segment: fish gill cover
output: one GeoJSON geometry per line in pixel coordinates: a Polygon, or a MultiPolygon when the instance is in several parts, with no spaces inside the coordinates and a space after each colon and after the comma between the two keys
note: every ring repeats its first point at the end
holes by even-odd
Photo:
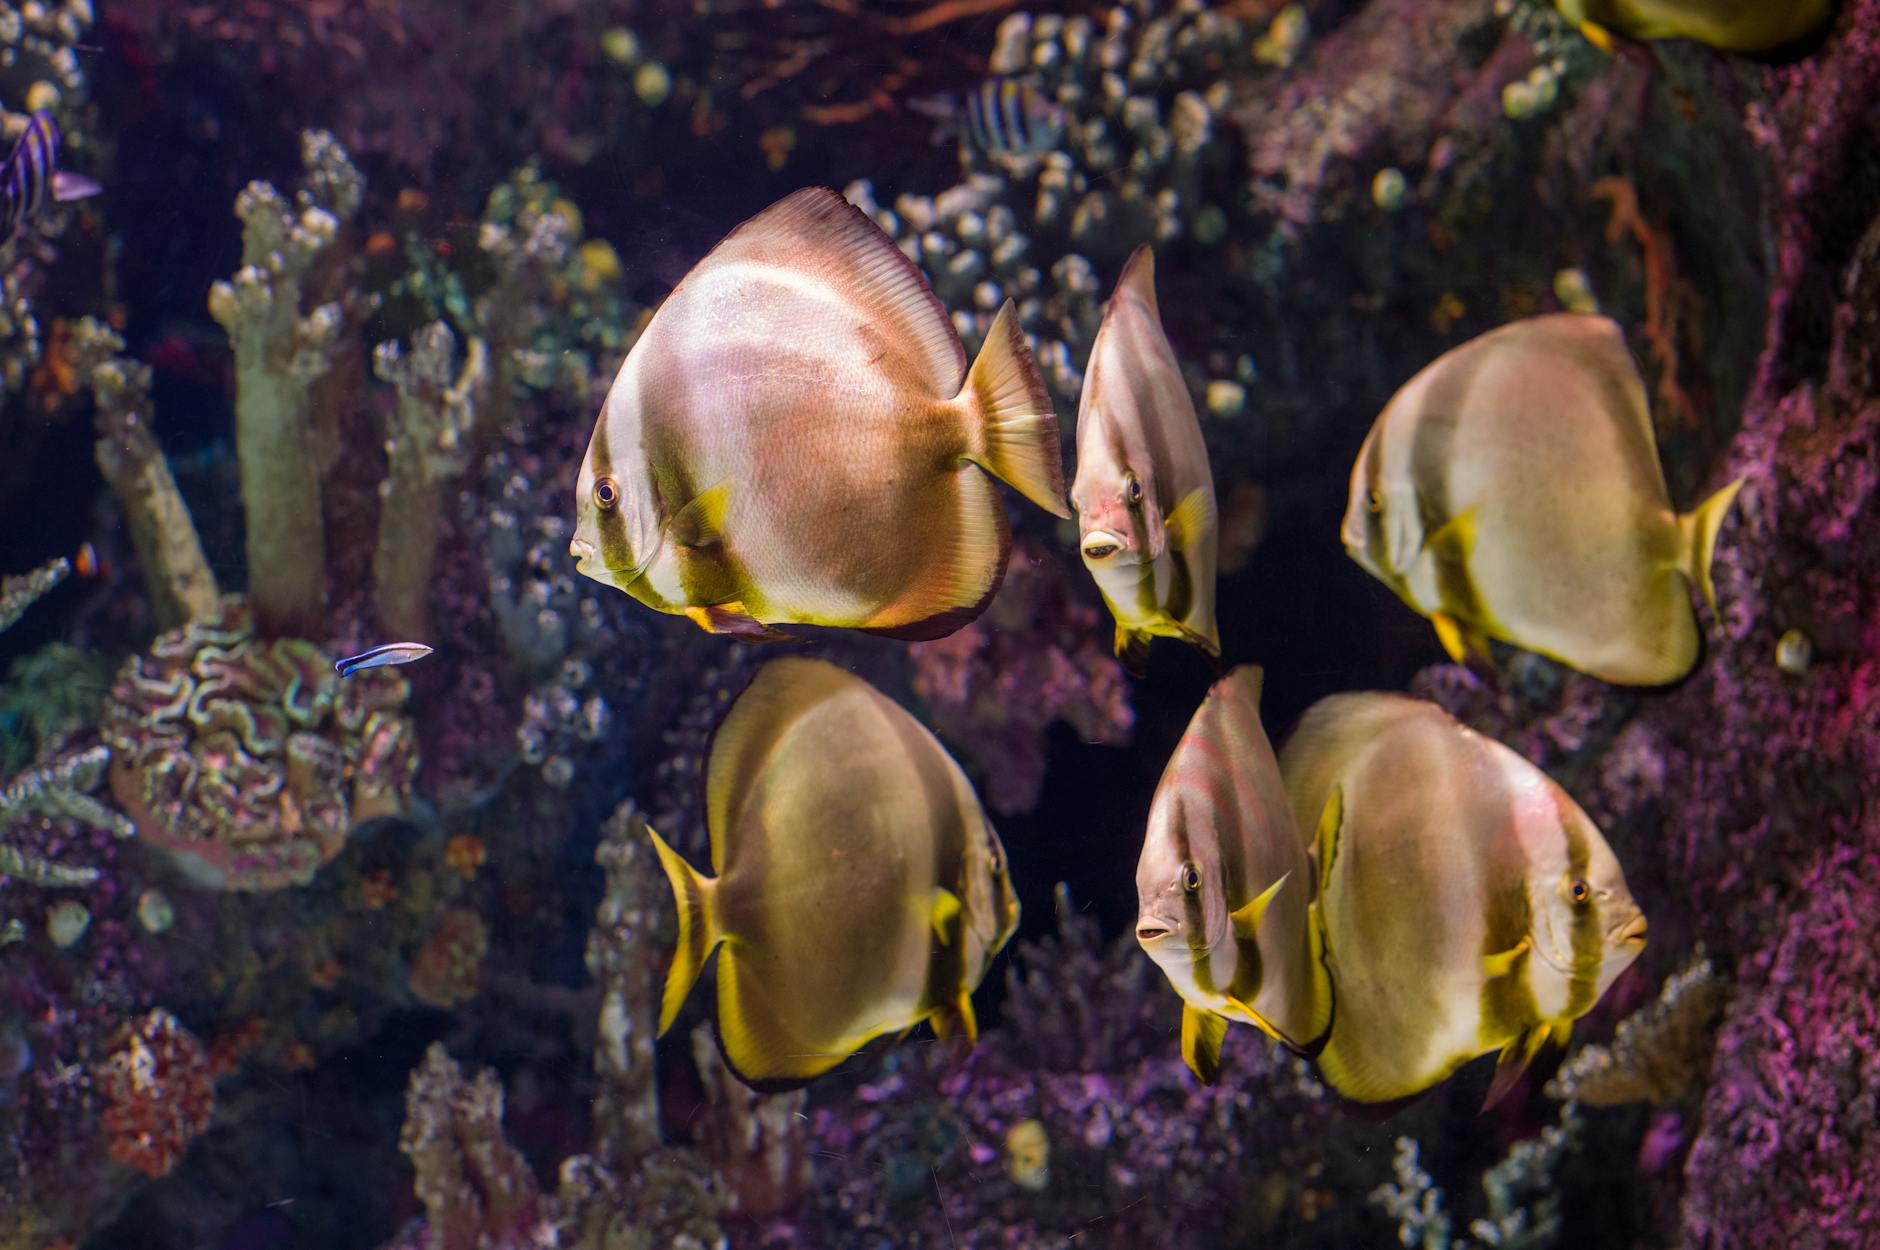
{"type": "MultiPolygon", "coordinates": [[[[1880,1225],[1880,807],[1880,181],[1880,0],[1786,6],[1792,25],[1760,26],[1709,0],[1631,8],[1563,0],[863,0],[859,2],[0,0],[0,94],[7,151],[42,116],[62,141],[21,147],[0,177],[12,230],[0,261],[0,1247],[1173,1247],[1873,1245],[1880,1225]],[[804,186],[835,186],[912,260],[971,357],[1009,300],[1067,443],[1105,303],[1139,244],[1153,247],[1158,318],[1207,448],[1215,491],[1222,660],[1265,669],[1260,719],[1277,747],[1309,704],[1336,691],[1407,689],[1541,769],[1609,843],[1652,934],[1633,965],[1486,1115],[1487,1061],[1396,1107],[1357,1109],[1254,1028],[1226,1028],[1216,1085],[1183,1064],[1182,1000],[1138,945],[1133,875],[1157,781],[1216,673],[1200,649],[1162,643],[1132,678],[1072,527],[1015,502],[999,592],[954,633],[916,644],[827,631],[798,646],[853,672],[932,728],[985,802],[1025,919],[977,993],[978,1045],[882,1040],[801,1091],[753,1092],[726,1063],[702,992],[657,1046],[659,986],[681,932],[647,826],[696,866],[712,854],[705,790],[717,727],[773,652],[706,635],[575,572],[577,474],[608,388],[663,298],[732,226],[804,186]],[[1688,597],[1703,640],[1688,677],[1669,688],[1614,687],[1502,640],[1450,664],[1428,624],[1338,549],[1359,445],[1394,393],[1445,352],[1500,326],[1560,310],[1611,317],[1635,357],[1671,505],[1682,513],[1741,478],[1708,567],[1716,610],[1688,597]],[[1026,111],[936,141],[929,100],[1026,111]],[[400,641],[434,648],[414,663],[338,676],[334,661],[400,641]],[[39,194],[60,171],[103,187],[84,200],[39,194]]],[[[1446,563],[1453,598],[1491,575],[1472,558],[1446,563]]]]}

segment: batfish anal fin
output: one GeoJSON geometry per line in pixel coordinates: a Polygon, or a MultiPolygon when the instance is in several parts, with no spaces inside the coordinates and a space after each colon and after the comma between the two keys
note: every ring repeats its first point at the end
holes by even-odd
{"type": "Polygon", "coordinates": [[[734,602],[725,604],[687,607],[682,612],[705,632],[730,636],[742,642],[793,643],[804,641],[798,637],[760,622],[746,612],[742,603],[734,602]]]}
{"type": "Polygon", "coordinates": [[[1500,1053],[1494,1076],[1483,1103],[1482,1110],[1486,1111],[1501,1102],[1517,1083],[1553,1033],[1552,1023],[1543,1022],[1534,1026],[1508,1043],[1500,1053]]]}
{"type": "Polygon", "coordinates": [[[1231,919],[1236,936],[1243,941],[1256,941],[1259,925],[1269,904],[1291,877],[1293,871],[1289,870],[1273,882],[1255,898],[1231,914],[1231,919]]]}
{"type": "Polygon", "coordinates": [[[732,494],[732,481],[728,478],[715,484],[683,506],[665,523],[668,539],[679,545],[694,548],[713,546],[721,543],[732,494]]]}
{"type": "Polygon", "coordinates": [[[1148,668],[1151,636],[1148,632],[1129,628],[1119,624],[1115,632],[1114,645],[1115,655],[1129,674],[1140,679],[1146,674],[1148,668]]]}
{"type": "Polygon", "coordinates": [[[1218,1082],[1221,1060],[1221,1050],[1228,1024],[1225,1017],[1184,1003],[1181,1030],[1182,1057],[1190,1069],[1203,1084],[1212,1085],[1218,1082]]]}
{"type": "Polygon", "coordinates": [[[951,1041],[958,1038],[968,1045],[976,1043],[977,1035],[976,1015],[968,992],[963,989],[954,1000],[935,1009],[928,1018],[935,1033],[942,1041],[951,1041]]]}

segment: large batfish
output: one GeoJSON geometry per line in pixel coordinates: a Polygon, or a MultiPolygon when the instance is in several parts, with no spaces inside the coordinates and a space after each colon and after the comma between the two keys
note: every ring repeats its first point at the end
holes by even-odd
{"type": "Polygon", "coordinates": [[[577,526],[571,549],[580,571],[664,612],[686,615],[709,631],[764,637],[772,624],[847,626],[908,638],[941,637],[978,615],[1000,583],[1009,550],[1009,522],[991,476],[1001,477],[1046,510],[1067,517],[1056,418],[1008,300],[970,371],[953,325],[917,268],[866,215],[826,188],[794,193],[736,229],[685,277],[655,314],[622,365],[600,415],[576,484],[577,526]]]}
{"type": "Polygon", "coordinates": [[[1834,15],[1834,0],[1555,0],[1556,8],[1594,42],[1610,52],[1609,30],[1640,40],[1688,38],[1725,51],[1745,53],[1771,52],[1797,45],[1819,30],[1834,15]]]}

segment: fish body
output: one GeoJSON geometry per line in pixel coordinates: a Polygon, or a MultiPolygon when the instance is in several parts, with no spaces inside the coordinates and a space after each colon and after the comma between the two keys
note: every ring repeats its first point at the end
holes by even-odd
{"type": "Polygon", "coordinates": [[[407,664],[432,654],[433,648],[424,644],[409,642],[399,642],[379,646],[354,656],[336,661],[335,668],[341,678],[347,677],[358,671],[372,668],[407,664]]]}
{"type": "Polygon", "coordinates": [[[1341,536],[1350,555],[1434,623],[1453,659],[1495,637],[1613,683],[1651,685],[1676,681],[1689,671],[1698,655],[1699,633],[1688,587],[1695,585],[1715,610],[1709,570],[1717,534],[1741,481],[1724,488],[1689,515],[1673,512],[1660,465],[1643,385],[1617,325],[1604,317],[1566,313],[1515,321],[1445,353],[1397,392],[1373,425],[1354,464],[1341,536]]]}
{"type": "Polygon", "coordinates": [[[938,121],[935,143],[956,134],[961,144],[994,156],[1012,158],[1033,156],[1055,149],[1065,136],[1065,117],[1061,108],[1036,87],[1017,77],[993,77],[964,92],[909,101],[908,108],[938,121]]]}
{"type": "Polygon", "coordinates": [[[1331,696],[1309,709],[1279,755],[1294,820],[1313,841],[1319,884],[1314,908],[1336,997],[1336,1017],[1317,1062],[1328,1083],[1353,1100],[1379,1102],[1414,1097],[1482,1053],[1501,1053],[1490,1103],[1504,1095],[1545,1042],[1563,1043],[1574,1020],[1592,1007],[1643,947],[1646,925],[1612,850],[1589,818],[1555,782],[1512,750],[1459,724],[1433,703],[1396,695],[1362,693],[1331,696]]]}
{"type": "Polygon", "coordinates": [[[1216,682],[1172,755],[1154,797],[1136,877],[1139,899],[1138,942],[1169,978],[1183,1000],[1183,1058],[1204,1082],[1216,1080],[1226,1022],[1249,1023],[1301,1053],[1310,1053],[1323,1038],[1332,1017],[1331,989],[1308,911],[1314,881],[1305,846],[1297,830],[1274,754],[1258,716],[1261,670],[1245,665],[1216,682]]]}
{"type": "Polygon", "coordinates": [[[1724,51],[1752,54],[1775,51],[1803,41],[1821,29],[1834,16],[1834,0],[1554,0],[1560,13],[1599,43],[1605,31],[1615,31],[1638,40],[1687,38],[1724,51]]]}
{"type": "Polygon", "coordinates": [[[48,201],[70,201],[98,194],[101,188],[95,181],[58,169],[62,135],[51,115],[39,110],[33,113],[0,170],[0,243],[12,238],[19,230],[43,212],[48,201]]]}
{"type": "Polygon", "coordinates": [[[1116,622],[1116,652],[1139,675],[1145,668],[1150,637],[1183,638],[1218,660],[1220,646],[1215,614],[1218,513],[1209,459],[1191,397],[1161,324],[1155,291],[1153,254],[1147,244],[1138,247],[1125,265],[1094,342],[1080,401],[1077,429],[1077,463],[1071,498],[1079,520],[1081,554],[1116,622]]]}
{"type": "Polygon", "coordinates": [[[834,1067],[873,1039],[929,1021],[942,1036],[976,1033],[970,995],[1017,924],[1018,908],[1000,843],[964,774],[932,735],[901,707],[858,678],[824,661],[788,657],[766,665],[719,726],[707,766],[707,816],[714,876],[703,876],[652,834],[680,907],[679,947],[664,989],[661,1031],[669,1027],[712,951],[717,949],[717,1021],[725,1057],[742,1079],[759,1087],[799,1085],[834,1067]]]}
{"type": "Polygon", "coordinates": [[[999,584],[1009,551],[1009,523],[991,477],[1000,476],[1042,507],[1066,517],[1056,418],[1008,300],[970,372],[952,324],[918,270],[866,216],[831,191],[815,187],[793,194],[731,233],[670,294],[628,355],[609,393],[577,480],[577,528],[571,547],[580,571],[658,610],[688,616],[708,631],[764,636],[774,624],[847,626],[909,638],[939,638],[979,614],[999,584]]]}

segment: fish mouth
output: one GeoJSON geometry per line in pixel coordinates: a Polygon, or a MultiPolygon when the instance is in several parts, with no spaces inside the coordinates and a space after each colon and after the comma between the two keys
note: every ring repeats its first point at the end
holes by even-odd
{"type": "Polygon", "coordinates": [[[569,553],[577,562],[578,567],[589,564],[594,558],[596,553],[592,544],[580,538],[575,538],[570,541],[569,553]]]}
{"type": "Polygon", "coordinates": [[[1629,945],[1642,948],[1647,940],[1648,923],[1644,914],[1640,912],[1614,930],[1612,934],[1612,940],[1615,945],[1629,945]]]}
{"type": "Polygon", "coordinates": [[[1120,537],[1103,530],[1094,530],[1082,537],[1080,546],[1083,556],[1087,559],[1101,561],[1107,559],[1123,549],[1124,543],[1120,537]]]}
{"type": "Polygon", "coordinates": [[[1146,916],[1139,919],[1135,932],[1138,941],[1145,946],[1162,941],[1175,933],[1175,927],[1172,923],[1158,918],[1146,916]]]}
{"type": "Polygon", "coordinates": [[[570,541],[569,554],[576,560],[576,572],[606,584],[611,584],[624,589],[639,578],[643,573],[648,562],[622,569],[603,564],[598,558],[598,554],[592,544],[579,538],[570,541]]]}

